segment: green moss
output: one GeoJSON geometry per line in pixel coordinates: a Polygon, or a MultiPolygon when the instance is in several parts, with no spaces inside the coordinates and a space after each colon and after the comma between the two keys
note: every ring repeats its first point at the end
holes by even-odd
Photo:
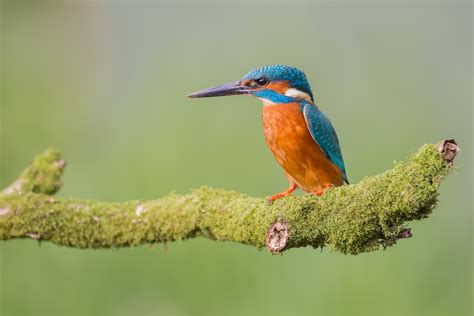
{"type": "Polygon", "coordinates": [[[45,195],[56,191],[60,186],[59,178],[63,169],[58,163],[60,157],[56,151],[51,150],[39,156],[20,178],[25,181],[22,185],[23,194],[0,195],[0,239],[5,240],[15,238],[35,237],[61,245],[82,248],[113,248],[188,239],[200,236],[215,240],[232,241],[250,245],[260,248],[264,247],[268,230],[275,221],[285,222],[289,226],[290,235],[286,249],[305,246],[320,247],[328,245],[338,252],[353,254],[372,251],[395,244],[408,221],[425,218],[435,206],[439,183],[451,170],[438,152],[436,145],[425,145],[406,162],[399,163],[392,169],[381,174],[363,179],[360,183],[330,189],[321,197],[309,195],[279,199],[269,207],[264,199],[251,197],[239,193],[203,187],[185,195],[171,194],[157,200],[141,202],[109,203],[69,199],[54,199],[45,195]]]}
{"type": "Polygon", "coordinates": [[[62,186],[60,178],[64,170],[66,162],[62,160],[60,154],[57,150],[50,148],[36,157],[29,167],[28,166],[17,180],[11,185],[3,191],[4,194],[30,192],[45,194],[53,194],[59,190],[62,186]]]}

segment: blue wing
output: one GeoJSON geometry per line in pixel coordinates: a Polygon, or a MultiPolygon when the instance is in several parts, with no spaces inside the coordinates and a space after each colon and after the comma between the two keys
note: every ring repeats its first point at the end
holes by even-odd
{"type": "Polygon", "coordinates": [[[349,184],[342,155],[337,135],[329,119],[314,105],[306,102],[303,109],[304,116],[309,131],[312,137],[319,146],[329,160],[337,166],[342,172],[344,181],[349,184]]]}

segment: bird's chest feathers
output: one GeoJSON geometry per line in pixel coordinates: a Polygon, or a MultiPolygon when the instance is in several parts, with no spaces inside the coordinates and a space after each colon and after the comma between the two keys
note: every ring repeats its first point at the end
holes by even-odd
{"type": "Polygon", "coordinates": [[[342,185],[342,175],[340,170],[331,162],[326,157],[319,146],[312,137],[309,131],[302,111],[298,103],[289,103],[287,104],[277,104],[264,106],[262,112],[262,117],[266,141],[273,154],[286,173],[291,182],[295,183],[303,190],[309,192],[315,192],[322,189],[324,184],[329,184],[342,185]]]}
{"type": "Polygon", "coordinates": [[[265,136],[268,145],[279,162],[283,163],[288,160],[293,160],[297,159],[296,155],[306,148],[314,146],[314,142],[307,128],[303,113],[298,103],[289,103],[287,104],[277,104],[264,106],[262,112],[262,118],[265,136]]]}

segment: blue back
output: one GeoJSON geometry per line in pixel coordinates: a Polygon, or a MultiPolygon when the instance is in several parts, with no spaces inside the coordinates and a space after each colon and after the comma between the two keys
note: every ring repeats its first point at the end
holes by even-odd
{"type": "Polygon", "coordinates": [[[319,146],[326,156],[332,162],[342,171],[344,182],[349,183],[337,135],[330,121],[325,114],[318,109],[315,105],[308,102],[301,102],[304,103],[303,112],[308,129],[312,137],[319,146]]]}

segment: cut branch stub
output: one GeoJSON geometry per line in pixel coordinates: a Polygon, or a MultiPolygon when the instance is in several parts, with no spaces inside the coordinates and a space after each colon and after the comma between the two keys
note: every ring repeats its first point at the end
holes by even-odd
{"type": "Polygon", "coordinates": [[[272,225],[268,231],[266,241],[266,246],[273,254],[277,254],[281,252],[286,246],[288,241],[289,235],[289,231],[288,224],[284,222],[278,221],[272,225]]]}
{"type": "Polygon", "coordinates": [[[448,139],[450,140],[445,140],[441,142],[438,149],[442,155],[444,159],[449,165],[453,164],[455,158],[460,151],[460,149],[457,145],[456,141],[453,139],[448,139]]]}

